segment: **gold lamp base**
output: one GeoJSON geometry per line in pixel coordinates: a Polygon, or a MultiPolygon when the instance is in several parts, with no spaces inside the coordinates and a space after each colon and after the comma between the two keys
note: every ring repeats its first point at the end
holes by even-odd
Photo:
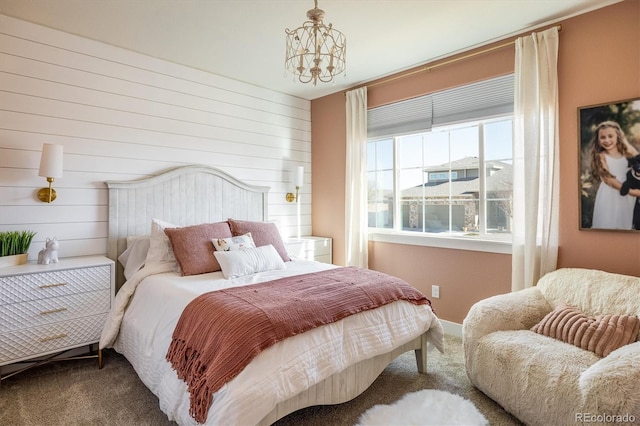
{"type": "Polygon", "coordinates": [[[39,200],[43,202],[50,203],[55,200],[57,196],[56,192],[53,188],[49,187],[50,188],[42,188],[38,191],[37,196],[39,200]]]}

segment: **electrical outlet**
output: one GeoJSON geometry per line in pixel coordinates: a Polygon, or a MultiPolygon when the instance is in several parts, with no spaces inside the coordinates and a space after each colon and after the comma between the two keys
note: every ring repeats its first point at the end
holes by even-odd
{"type": "Polygon", "coordinates": [[[440,289],[438,285],[432,285],[432,297],[435,298],[439,298],[440,294],[440,289]]]}

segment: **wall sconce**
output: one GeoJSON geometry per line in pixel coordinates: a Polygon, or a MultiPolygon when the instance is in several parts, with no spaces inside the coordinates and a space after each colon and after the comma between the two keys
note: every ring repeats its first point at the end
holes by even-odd
{"type": "Polygon", "coordinates": [[[47,144],[43,144],[39,172],[38,176],[46,177],[47,181],[49,184],[48,188],[43,188],[39,190],[37,196],[40,201],[50,203],[56,199],[56,191],[52,188],[52,184],[55,178],[61,178],[63,175],[63,145],[47,144]]]}
{"type": "Polygon", "coordinates": [[[286,200],[289,202],[298,202],[299,191],[301,187],[302,189],[304,178],[304,166],[298,166],[295,172],[293,182],[295,186],[296,190],[295,194],[291,193],[286,193],[286,200]]]}

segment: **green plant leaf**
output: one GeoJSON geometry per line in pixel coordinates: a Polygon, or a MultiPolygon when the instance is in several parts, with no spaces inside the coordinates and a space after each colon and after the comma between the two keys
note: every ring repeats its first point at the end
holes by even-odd
{"type": "Polygon", "coordinates": [[[34,236],[36,235],[36,232],[28,230],[22,231],[0,231],[0,256],[8,256],[27,253],[29,249],[34,236]]]}

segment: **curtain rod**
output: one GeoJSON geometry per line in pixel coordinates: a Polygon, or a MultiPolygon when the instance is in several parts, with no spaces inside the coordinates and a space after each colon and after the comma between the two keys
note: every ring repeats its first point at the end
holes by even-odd
{"type": "MultiPolygon", "coordinates": [[[[452,59],[448,60],[429,66],[425,66],[403,74],[380,80],[372,84],[362,84],[348,90],[349,91],[365,86],[369,87],[373,87],[384,84],[410,76],[425,71],[430,71],[436,68],[453,63],[496,50],[515,44],[515,40],[501,44],[452,59]]],[[[559,32],[562,30],[562,25],[555,25],[559,32]]],[[[347,91],[343,92],[346,96],[347,91]]]]}

